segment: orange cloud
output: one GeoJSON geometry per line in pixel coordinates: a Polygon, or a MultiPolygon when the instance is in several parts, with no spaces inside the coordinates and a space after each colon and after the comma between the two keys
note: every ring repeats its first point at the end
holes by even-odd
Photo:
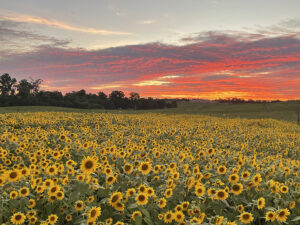
{"type": "Polygon", "coordinates": [[[6,15],[2,15],[1,18],[5,20],[8,20],[17,22],[28,23],[39,24],[43,25],[57,28],[65,30],[94,34],[109,35],[130,35],[132,34],[127,32],[113,31],[102,29],[82,27],[71,25],[60,21],[29,15],[19,14],[9,12],[11,13],[6,13],[6,15]]]}

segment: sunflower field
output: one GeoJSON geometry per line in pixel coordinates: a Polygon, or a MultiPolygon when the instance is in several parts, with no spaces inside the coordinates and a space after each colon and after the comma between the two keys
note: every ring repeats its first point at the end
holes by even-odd
{"type": "Polygon", "coordinates": [[[38,113],[14,113],[0,114],[0,224],[116,224],[154,225],[165,224],[214,224],[218,225],[251,224],[300,224],[300,127],[295,124],[271,119],[228,119],[197,115],[131,114],[42,112],[38,113]]]}

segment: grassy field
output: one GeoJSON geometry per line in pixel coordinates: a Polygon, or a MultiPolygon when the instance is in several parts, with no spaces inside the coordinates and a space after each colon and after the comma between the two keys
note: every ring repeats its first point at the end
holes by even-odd
{"type": "Polygon", "coordinates": [[[224,103],[222,104],[202,103],[178,102],[178,108],[169,109],[153,110],[120,110],[84,109],[66,108],[62,107],[40,106],[31,106],[9,107],[0,107],[0,113],[23,112],[83,112],[87,113],[92,112],[97,112],[124,113],[132,114],[149,113],[177,114],[201,114],[219,117],[228,118],[226,117],[233,118],[239,117],[244,118],[271,118],[280,120],[284,120],[297,123],[297,111],[300,111],[300,101],[293,102],[281,102],[277,103],[257,104],[259,103],[251,104],[228,104],[224,103]]]}

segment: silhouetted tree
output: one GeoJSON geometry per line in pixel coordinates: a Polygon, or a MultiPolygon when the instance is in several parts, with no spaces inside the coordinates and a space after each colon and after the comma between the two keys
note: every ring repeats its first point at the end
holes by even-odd
{"type": "Polygon", "coordinates": [[[13,95],[15,91],[14,91],[13,87],[17,82],[18,81],[14,78],[11,78],[9,74],[7,73],[3,73],[5,74],[1,75],[0,80],[0,91],[2,96],[4,96],[13,95]]]}
{"type": "Polygon", "coordinates": [[[122,108],[124,97],[125,99],[125,94],[121,91],[112,91],[110,95],[109,94],[109,99],[112,103],[115,109],[122,108]]]}
{"type": "Polygon", "coordinates": [[[16,85],[18,93],[19,96],[23,97],[27,97],[29,96],[31,91],[33,88],[32,84],[25,79],[23,79],[17,84],[19,85],[16,85]]]}
{"type": "Polygon", "coordinates": [[[136,109],[137,109],[138,100],[140,99],[140,95],[139,94],[135,92],[131,92],[130,95],[130,97],[129,98],[135,110],[136,109]]]}

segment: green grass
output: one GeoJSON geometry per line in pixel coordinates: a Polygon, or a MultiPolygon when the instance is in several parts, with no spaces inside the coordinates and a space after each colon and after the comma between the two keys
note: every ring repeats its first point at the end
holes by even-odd
{"type": "Polygon", "coordinates": [[[95,109],[91,110],[87,109],[79,109],[58,107],[44,106],[31,106],[9,107],[0,107],[0,113],[22,112],[86,112],[84,113],[93,112],[99,112],[103,113],[107,112],[116,113],[127,113],[131,114],[138,113],[154,113],[177,114],[201,114],[214,116],[228,118],[226,117],[233,118],[237,117],[246,118],[271,118],[280,120],[284,120],[293,122],[297,123],[297,116],[296,111],[300,111],[300,101],[296,101],[292,102],[284,102],[274,103],[260,104],[256,103],[252,104],[222,104],[202,103],[178,102],[178,108],[169,109],[153,110],[107,110],[95,109]]]}

